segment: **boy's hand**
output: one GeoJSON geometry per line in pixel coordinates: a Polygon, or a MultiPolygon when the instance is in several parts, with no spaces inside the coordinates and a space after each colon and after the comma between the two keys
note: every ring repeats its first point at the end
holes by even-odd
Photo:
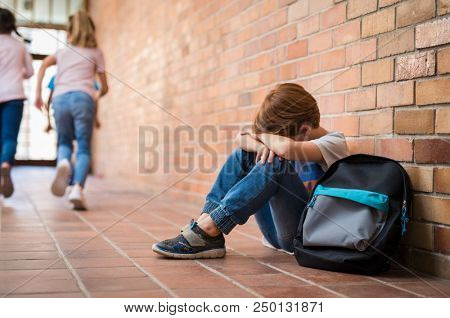
{"type": "Polygon", "coordinates": [[[235,140],[238,147],[248,152],[258,152],[264,145],[260,142],[254,139],[249,133],[245,132],[239,132],[235,140]]]}
{"type": "MultiPolygon", "coordinates": [[[[269,163],[273,163],[273,159],[274,160],[276,154],[266,146],[263,146],[257,153],[255,161],[255,163],[261,162],[261,164],[269,163]]],[[[283,160],[281,159],[283,158],[279,157],[280,160],[283,160]]]]}

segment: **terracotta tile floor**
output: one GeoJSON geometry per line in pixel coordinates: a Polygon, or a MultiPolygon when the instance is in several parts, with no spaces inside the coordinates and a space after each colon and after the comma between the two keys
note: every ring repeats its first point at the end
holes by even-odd
{"type": "Polygon", "coordinates": [[[53,171],[49,168],[29,168],[17,167],[14,172],[16,191],[13,197],[3,201],[0,238],[0,295],[7,297],[434,297],[441,297],[450,294],[450,282],[420,274],[421,278],[415,277],[397,266],[387,273],[374,277],[369,277],[330,272],[299,267],[293,257],[261,246],[259,231],[253,219],[227,237],[228,255],[223,259],[187,261],[163,259],[149,249],[155,241],[172,236],[193,217],[198,214],[198,208],[168,199],[170,191],[144,205],[153,196],[118,187],[104,180],[91,178],[88,184],[87,195],[90,211],[77,213],[71,210],[62,199],[53,197],[48,190],[53,171]],[[125,219],[120,219],[129,212],[133,212],[125,219]]]}

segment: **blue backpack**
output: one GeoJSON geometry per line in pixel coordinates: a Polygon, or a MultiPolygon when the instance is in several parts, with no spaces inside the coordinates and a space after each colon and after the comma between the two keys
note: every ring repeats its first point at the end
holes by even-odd
{"type": "Polygon", "coordinates": [[[319,180],[312,193],[308,204],[303,211],[297,234],[294,241],[294,253],[298,263],[303,266],[335,271],[363,274],[375,274],[389,269],[390,259],[398,245],[400,238],[405,234],[411,200],[410,182],[407,174],[403,167],[394,160],[382,157],[359,154],[344,158],[334,163],[319,180]]]}

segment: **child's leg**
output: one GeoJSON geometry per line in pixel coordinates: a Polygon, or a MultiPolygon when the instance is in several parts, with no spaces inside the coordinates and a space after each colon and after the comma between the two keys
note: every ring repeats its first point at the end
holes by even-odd
{"type": "Polygon", "coordinates": [[[274,222],[280,232],[280,237],[284,238],[292,235],[293,229],[297,227],[300,213],[305,205],[308,195],[299,177],[291,163],[285,160],[275,158],[274,162],[264,164],[258,163],[239,181],[232,187],[229,190],[216,208],[209,213],[212,220],[221,232],[227,234],[238,224],[244,224],[252,214],[256,213],[260,209],[270,200],[271,207],[276,206],[277,210],[282,212],[281,216],[274,217],[274,222]],[[289,222],[289,228],[282,226],[289,222]]]}
{"type": "Polygon", "coordinates": [[[58,147],[57,148],[57,158],[58,162],[55,176],[51,186],[52,193],[56,196],[63,196],[70,181],[71,175],[71,158],[73,150],[73,140],[74,136],[73,123],[73,118],[70,112],[70,105],[68,102],[71,92],[55,97],[53,104],[54,114],[56,126],[58,147]]]}
{"type": "Polygon", "coordinates": [[[23,100],[13,100],[1,104],[1,163],[1,191],[6,198],[12,195],[14,188],[10,173],[11,167],[14,161],[17,145],[17,139],[23,112],[23,100]]]}
{"type": "Polygon", "coordinates": [[[218,207],[220,202],[225,196],[230,189],[244,177],[245,177],[255,164],[256,153],[248,152],[238,148],[231,153],[228,157],[217,177],[215,182],[206,198],[206,202],[202,210],[202,213],[208,213],[218,207]]]}
{"type": "Polygon", "coordinates": [[[57,96],[54,100],[53,105],[55,121],[57,133],[57,142],[58,146],[57,153],[57,157],[58,163],[64,159],[70,162],[73,150],[73,141],[74,137],[73,122],[73,118],[70,112],[69,104],[68,106],[67,101],[67,94],[63,94],[65,95],[57,96]]]}
{"type": "Polygon", "coordinates": [[[91,142],[94,119],[94,103],[92,98],[87,94],[80,92],[74,92],[73,99],[74,102],[71,105],[71,110],[74,122],[75,137],[77,141],[77,145],[76,162],[73,177],[73,183],[84,187],[84,186],[89,170],[91,158],[91,142]]]}

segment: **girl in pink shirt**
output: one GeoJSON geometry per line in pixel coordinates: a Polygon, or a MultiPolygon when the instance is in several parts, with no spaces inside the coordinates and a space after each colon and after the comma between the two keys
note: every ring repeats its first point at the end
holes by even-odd
{"type": "Polygon", "coordinates": [[[97,47],[97,42],[95,36],[95,27],[91,18],[83,11],[79,11],[69,18],[68,31],[68,46],[52,55],[45,58],[39,71],[37,83],[36,106],[40,109],[44,106],[41,93],[42,81],[48,67],[56,64],[58,70],[55,81],[55,87],[53,95],[53,106],[58,138],[58,161],[56,174],[51,187],[52,193],[57,196],[63,196],[69,183],[73,185],[68,197],[69,201],[73,204],[74,209],[87,209],[83,193],[84,185],[89,171],[91,156],[91,141],[93,124],[95,119],[95,104],[99,98],[107,93],[108,89],[104,65],[103,53],[97,47]],[[72,167],[71,161],[74,140],[77,141],[76,164],[72,167]],[[93,83],[97,76],[101,88],[96,92],[93,83]]]}
{"type": "Polygon", "coordinates": [[[23,86],[23,80],[29,78],[33,75],[32,60],[30,54],[27,53],[25,46],[22,42],[12,37],[12,31],[20,36],[16,29],[15,17],[9,10],[0,8],[0,132],[1,174],[0,190],[6,198],[12,195],[14,188],[10,175],[11,167],[13,163],[17,145],[17,139],[23,112],[23,107],[25,98],[23,86]]]}

